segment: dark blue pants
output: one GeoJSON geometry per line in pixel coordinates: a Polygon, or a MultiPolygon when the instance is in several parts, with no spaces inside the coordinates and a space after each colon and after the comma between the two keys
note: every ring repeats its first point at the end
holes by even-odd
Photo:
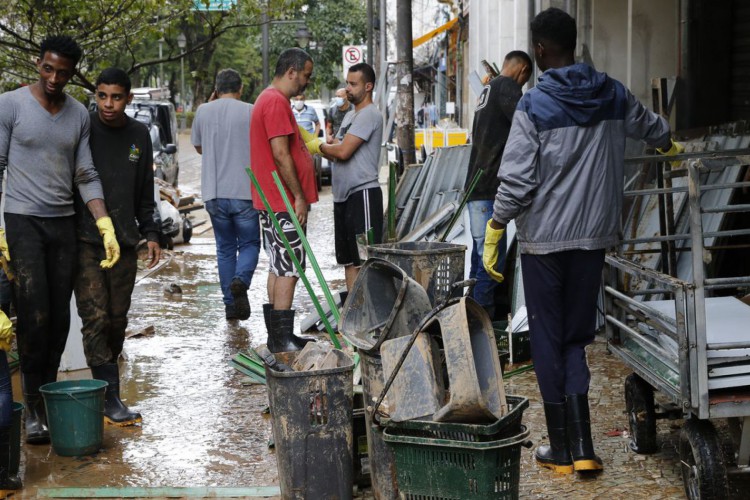
{"type": "Polygon", "coordinates": [[[597,298],[600,287],[605,250],[573,250],[545,255],[522,255],[522,272],[529,322],[531,347],[535,370],[543,401],[551,403],[563,402],[566,394],[588,394],[590,375],[586,359],[585,347],[594,341],[597,298]]]}

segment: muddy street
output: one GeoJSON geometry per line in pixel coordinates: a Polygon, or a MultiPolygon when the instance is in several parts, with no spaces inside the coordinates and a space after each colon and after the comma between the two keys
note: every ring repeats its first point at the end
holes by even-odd
{"type": "MultiPolygon", "coordinates": [[[[123,401],[144,416],[142,426],[125,428],[105,426],[103,449],[93,456],[76,458],[58,457],[49,445],[22,445],[21,475],[25,488],[12,498],[40,498],[40,488],[74,488],[117,487],[126,488],[147,487],[246,488],[279,485],[275,454],[267,447],[272,435],[270,417],[262,413],[267,405],[266,386],[248,385],[246,377],[228,364],[236,353],[265,342],[266,334],[260,305],[265,302],[266,257],[263,252],[249,292],[252,315],[247,321],[226,322],[216,267],[214,239],[204,210],[191,213],[195,228],[190,244],[176,246],[170,262],[136,283],[128,331],[148,333],[127,338],[121,364],[123,401]],[[172,292],[178,284],[182,293],[172,292]]],[[[591,400],[594,440],[606,469],[596,480],[555,474],[536,465],[532,449],[521,449],[520,498],[684,498],[678,451],[680,422],[658,421],[659,451],[653,455],[637,455],[629,450],[628,423],[624,409],[623,380],[629,373],[617,359],[606,353],[605,343],[600,336],[589,352],[592,374],[591,400]]],[[[335,263],[332,239],[333,229],[331,187],[326,186],[311,213],[308,234],[313,251],[332,290],[344,287],[343,272],[335,263]]],[[[506,380],[506,392],[531,399],[522,422],[531,429],[533,444],[546,443],[544,416],[535,377],[532,370],[506,380]]],[[[180,187],[184,194],[199,193],[200,160],[182,134],[180,187]]],[[[297,323],[314,309],[300,282],[295,301],[297,323]]],[[[62,374],[60,378],[90,378],[88,369],[62,374]]],[[[14,376],[14,399],[22,399],[17,372],[14,376]]],[[[308,273],[318,296],[323,296],[312,272],[308,273]]]]}
{"type": "MultiPolygon", "coordinates": [[[[264,343],[266,334],[260,306],[266,301],[265,286],[267,259],[263,252],[249,292],[252,312],[249,320],[229,323],[225,320],[217,274],[215,244],[206,213],[201,210],[190,214],[196,228],[190,244],[176,246],[171,262],[136,283],[130,314],[129,333],[153,328],[153,333],[126,338],[121,371],[123,401],[143,414],[143,426],[124,428],[105,426],[103,449],[92,457],[70,458],[56,456],[49,445],[22,445],[21,475],[25,488],[13,498],[38,498],[37,488],[64,487],[222,487],[278,485],[275,457],[268,447],[271,433],[270,418],[262,413],[267,404],[265,386],[243,385],[246,377],[227,364],[232,357],[249,346],[264,343]],[[172,284],[180,285],[182,294],[170,293],[172,284]]],[[[332,201],[329,187],[324,187],[320,201],[311,212],[308,235],[319,264],[333,289],[343,286],[343,271],[336,266],[331,242],[332,226],[332,201]]],[[[182,134],[180,188],[184,194],[200,193],[200,159],[192,150],[187,135],[182,134]]],[[[297,321],[314,309],[300,282],[296,301],[297,321]]],[[[90,378],[88,369],[62,374],[59,378],[90,378]]],[[[21,400],[21,390],[14,373],[14,395],[21,400]]],[[[310,278],[320,295],[320,289],[311,271],[310,278]]]]}

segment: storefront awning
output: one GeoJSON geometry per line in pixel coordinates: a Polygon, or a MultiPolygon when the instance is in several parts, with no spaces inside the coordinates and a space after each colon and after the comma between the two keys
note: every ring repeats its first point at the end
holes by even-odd
{"type": "Polygon", "coordinates": [[[443,32],[451,29],[457,22],[459,18],[454,18],[441,26],[435,29],[428,32],[420,37],[413,40],[413,49],[423,44],[439,34],[443,32]]]}

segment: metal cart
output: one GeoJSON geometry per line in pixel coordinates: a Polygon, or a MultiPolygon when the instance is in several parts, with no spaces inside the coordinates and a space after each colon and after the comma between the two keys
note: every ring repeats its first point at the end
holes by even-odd
{"type": "Polygon", "coordinates": [[[684,154],[674,157],[683,162],[674,166],[653,157],[641,157],[628,160],[631,165],[642,165],[625,190],[626,238],[618,251],[607,255],[604,280],[604,300],[608,349],[634,371],[625,381],[625,397],[631,435],[631,447],[637,454],[657,452],[656,423],[657,418],[684,418],[679,444],[683,480],[688,498],[726,498],[728,494],[728,474],[750,472],[750,306],[735,297],[750,286],[750,276],[714,277],[716,266],[712,259],[720,258],[725,250],[745,247],[744,254],[748,259],[748,226],[726,228],[728,215],[750,211],[750,204],[737,204],[738,187],[746,189],[750,183],[742,180],[747,168],[748,149],[684,154]],[[729,418],[729,429],[736,447],[734,463],[723,458],[722,443],[712,419],[729,418]],[[654,389],[665,396],[669,403],[656,406],[654,398],[654,389]]]}

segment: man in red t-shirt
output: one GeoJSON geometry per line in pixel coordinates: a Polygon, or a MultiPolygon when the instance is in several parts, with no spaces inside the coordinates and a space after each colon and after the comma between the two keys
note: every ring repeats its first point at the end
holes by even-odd
{"type": "MultiPolygon", "coordinates": [[[[300,223],[305,228],[310,203],[318,201],[317,189],[312,158],[301,136],[290,105],[291,98],[304,92],[313,70],[313,61],[306,52],[298,48],[284,50],[279,57],[271,85],[262,92],[255,103],[250,125],[251,167],[296,256],[304,267],[305,261],[305,252],[284,204],[283,199],[272,177],[272,172],[277,170],[300,223]]],[[[271,352],[280,352],[300,350],[308,340],[294,335],[293,331],[295,310],[291,309],[295,289],[299,276],[271,221],[256,189],[252,185],[252,197],[255,208],[259,210],[266,250],[270,261],[267,285],[269,300],[263,307],[268,333],[267,346],[271,352]]]]}

